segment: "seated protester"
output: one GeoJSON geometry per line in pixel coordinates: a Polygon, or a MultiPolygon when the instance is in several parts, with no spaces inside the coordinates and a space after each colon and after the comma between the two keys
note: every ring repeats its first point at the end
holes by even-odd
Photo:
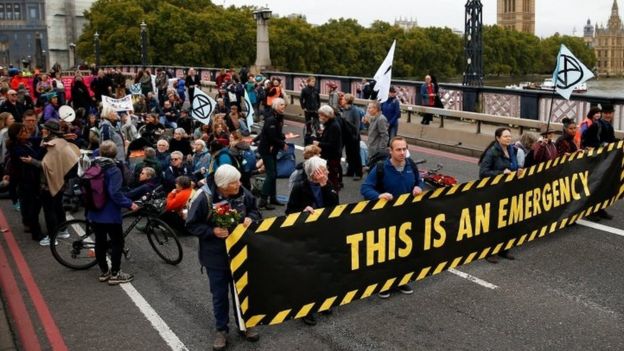
{"type": "Polygon", "coordinates": [[[160,168],[163,170],[167,168],[169,166],[170,162],[170,156],[171,152],[169,150],[169,144],[167,140],[163,139],[160,139],[156,144],[157,149],[156,154],[156,158],[159,160],[160,164],[160,168]]]}
{"type": "Polygon", "coordinates": [[[134,170],[133,184],[140,183],[139,176],[143,168],[150,167],[154,170],[155,174],[154,179],[159,180],[163,170],[161,163],[156,157],[156,151],[150,147],[145,147],[144,150],[144,158],[142,162],[137,164],[134,170]]]}
{"type": "Polygon", "coordinates": [[[577,151],[578,149],[574,139],[575,139],[577,127],[575,121],[569,118],[563,118],[561,122],[562,122],[563,126],[563,133],[557,140],[555,144],[557,151],[558,156],[561,156],[571,154],[577,151]]]}
{"type": "Polygon", "coordinates": [[[230,111],[229,110],[226,103],[225,103],[227,98],[218,97],[216,100],[217,101],[217,105],[214,112],[216,114],[226,114],[230,111]]]}
{"type": "Polygon", "coordinates": [[[98,117],[94,114],[89,114],[87,118],[87,122],[83,126],[81,134],[88,144],[86,148],[89,150],[94,150],[99,148],[99,121],[98,117]]]}
{"type": "Polygon", "coordinates": [[[126,113],[121,113],[121,132],[124,138],[127,142],[131,142],[139,137],[137,129],[135,124],[130,114],[126,113]]]}
{"type": "Polygon", "coordinates": [[[305,180],[304,163],[305,161],[314,156],[320,156],[322,149],[316,145],[309,145],[304,148],[303,155],[304,161],[297,164],[294,171],[289,178],[288,185],[289,192],[291,192],[295,182],[305,180]]]}
{"type": "Polygon", "coordinates": [[[207,177],[212,176],[220,166],[227,164],[231,165],[238,169],[236,160],[234,158],[230,153],[228,147],[224,147],[221,143],[217,141],[213,141],[210,145],[210,152],[212,159],[207,173],[207,177]]]}
{"type": "Polygon", "coordinates": [[[48,101],[45,105],[43,112],[42,121],[46,122],[49,120],[53,120],[60,121],[60,116],[58,111],[60,106],[59,105],[58,97],[55,92],[48,95],[48,101]]]}
{"type": "Polygon", "coordinates": [[[179,117],[179,110],[174,107],[169,100],[165,101],[162,109],[160,112],[160,123],[163,124],[167,128],[177,128],[177,121],[179,117]]]}
{"type": "Polygon", "coordinates": [[[238,105],[233,105],[230,107],[230,111],[225,117],[225,121],[228,129],[230,133],[239,130],[247,130],[245,123],[244,118],[238,109],[238,105]]]}
{"type": "Polygon", "coordinates": [[[193,146],[194,152],[192,162],[192,172],[195,180],[198,180],[204,176],[209,169],[212,157],[203,140],[199,139],[194,141],[193,146]]]}
{"type": "MultiPolygon", "coordinates": [[[[286,209],[286,214],[297,212],[306,212],[313,214],[315,208],[325,208],[335,206],[339,204],[339,199],[338,194],[333,188],[328,179],[327,161],[317,156],[313,156],[304,162],[305,177],[295,183],[289,197],[289,200],[286,209]]],[[[303,318],[304,323],[310,325],[316,325],[315,313],[312,313],[303,318]]]]}
{"type": "Polygon", "coordinates": [[[147,141],[148,145],[152,146],[156,144],[159,139],[163,136],[165,132],[165,128],[162,124],[158,122],[158,115],[153,113],[145,115],[145,124],[140,128],[139,135],[147,141]]]}
{"type": "Polygon", "coordinates": [[[190,135],[193,133],[193,129],[194,121],[189,115],[188,109],[184,109],[180,111],[180,116],[177,121],[177,126],[185,130],[186,134],[190,135]]]}
{"type": "Polygon", "coordinates": [[[253,153],[254,163],[253,167],[255,170],[255,162],[258,160],[255,160],[255,153],[252,151],[249,143],[243,139],[240,131],[235,131],[230,134],[230,141],[229,152],[232,157],[236,160],[237,165],[233,165],[241,172],[241,181],[243,186],[248,189],[251,189],[251,172],[245,171],[247,159],[246,161],[245,156],[247,153],[251,156],[250,152],[253,153]]]}
{"type": "MultiPolygon", "coordinates": [[[[262,217],[256,205],[256,200],[250,191],[240,186],[240,174],[233,166],[223,165],[215,174],[201,189],[197,190],[190,205],[186,226],[187,230],[199,238],[199,258],[201,266],[205,268],[208,276],[212,298],[215,321],[216,333],[212,349],[222,350],[226,347],[229,328],[229,294],[234,294],[229,261],[225,245],[225,238],[229,235],[232,228],[217,227],[211,214],[215,206],[226,203],[241,215],[240,223],[247,227],[255,221],[259,221],[262,217]]],[[[248,341],[257,341],[259,337],[258,333],[252,328],[247,328],[243,334],[248,341]]],[[[238,315],[235,305],[234,303],[234,315],[238,315]]]]}
{"type": "Polygon", "coordinates": [[[176,128],[174,132],[173,136],[169,141],[169,149],[171,152],[176,151],[180,151],[186,157],[191,154],[192,154],[192,150],[190,142],[184,129],[180,128],[176,128]]]}
{"type": "Polygon", "coordinates": [[[191,179],[187,176],[181,176],[175,179],[175,188],[167,195],[165,211],[160,217],[175,230],[177,234],[185,233],[186,231],[184,226],[187,215],[187,206],[193,194],[192,184],[191,179]]]}
{"type": "Polygon", "coordinates": [[[211,134],[207,144],[211,145],[214,140],[218,142],[225,147],[229,146],[229,135],[226,124],[223,122],[218,122],[213,125],[213,133],[211,134]]]}
{"type": "Polygon", "coordinates": [[[157,188],[160,182],[156,172],[153,167],[144,167],[139,171],[138,181],[137,185],[129,191],[125,193],[125,196],[134,201],[141,199],[141,197],[157,188]]]}
{"type": "Polygon", "coordinates": [[[189,167],[185,164],[184,159],[182,153],[178,151],[171,152],[171,158],[169,167],[166,168],[163,173],[163,191],[169,192],[175,188],[175,180],[180,176],[186,176],[191,177],[192,173],[189,167]]]}
{"type": "Polygon", "coordinates": [[[197,140],[200,139],[204,140],[204,142],[207,142],[211,133],[211,125],[209,124],[206,125],[202,124],[195,128],[192,135],[193,139],[197,140]]]}

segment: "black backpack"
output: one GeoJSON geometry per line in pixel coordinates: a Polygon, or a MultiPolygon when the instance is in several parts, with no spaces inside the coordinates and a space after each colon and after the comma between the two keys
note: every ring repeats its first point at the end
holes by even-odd
{"type": "MultiPolygon", "coordinates": [[[[384,187],[383,186],[384,172],[385,174],[384,166],[386,159],[377,161],[376,166],[376,184],[375,189],[379,192],[383,191],[384,187]]],[[[416,178],[416,174],[418,174],[418,168],[415,162],[410,158],[406,158],[406,164],[409,164],[412,169],[414,173],[414,177],[416,178]]],[[[418,185],[420,184],[415,184],[418,185]]]]}

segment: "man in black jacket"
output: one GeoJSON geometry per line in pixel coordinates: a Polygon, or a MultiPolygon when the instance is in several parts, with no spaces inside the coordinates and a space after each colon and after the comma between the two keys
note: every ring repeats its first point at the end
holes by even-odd
{"type": "Polygon", "coordinates": [[[319,125],[319,117],[317,111],[320,106],[320,98],[319,93],[315,86],[316,82],[315,77],[310,77],[306,80],[307,84],[301,91],[300,103],[305,115],[306,136],[310,136],[312,134],[318,135],[319,125]]]}
{"type": "Polygon", "coordinates": [[[338,192],[342,187],[342,172],[341,161],[343,141],[342,140],[342,130],[337,120],[336,120],[333,108],[328,105],[323,105],[318,111],[320,121],[322,122],[324,127],[322,137],[313,143],[321,148],[321,157],[327,161],[327,167],[329,171],[329,181],[338,192]]]}
{"type": "Polygon", "coordinates": [[[275,209],[270,204],[281,206],[284,205],[276,200],[277,161],[277,155],[280,150],[287,150],[288,146],[285,141],[285,137],[282,130],[284,122],[283,115],[286,105],[285,99],[279,98],[275,98],[272,104],[272,114],[266,118],[260,136],[258,151],[262,158],[266,172],[265,180],[262,189],[259,207],[269,210],[275,209]]]}
{"type": "Polygon", "coordinates": [[[7,91],[7,99],[0,106],[0,113],[7,112],[11,114],[14,118],[16,122],[22,122],[22,117],[24,110],[23,105],[18,103],[17,98],[17,91],[12,89],[7,91]]]}

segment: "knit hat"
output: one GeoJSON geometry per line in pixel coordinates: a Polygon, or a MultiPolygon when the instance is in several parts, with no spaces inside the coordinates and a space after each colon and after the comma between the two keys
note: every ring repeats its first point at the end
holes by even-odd
{"type": "Polygon", "coordinates": [[[51,119],[46,122],[43,126],[43,128],[47,130],[51,133],[57,135],[63,135],[63,134],[61,130],[60,124],[57,120],[51,119]]]}
{"type": "Polygon", "coordinates": [[[229,184],[236,181],[240,180],[241,175],[239,171],[233,166],[228,164],[225,164],[218,167],[215,173],[214,177],[215,183],[218,188],[225,188],[229,184]]]}

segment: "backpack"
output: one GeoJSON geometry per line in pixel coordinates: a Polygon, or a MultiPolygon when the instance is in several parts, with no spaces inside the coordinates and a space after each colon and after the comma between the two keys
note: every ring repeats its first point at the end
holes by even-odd
{"type": "Polygon", "coordinates": [[[105,169],[95,162],[85,171],[79,182],[84,206],[88,210],[100,210],[105,206],[107,199],[104,170],[105,169]]]}
{"type": "Polygon", "coordinates": [[[255,152],[249,149],[248,150],[244,150],[240,156],[239,154],[239,162],[240,168],[239,170],[243,173],[251,173],[256,170],[256,157],[255,152]]]}
{"type": "MultiPolygon", "coordinates": [[[[380,160],[376,162],[376,179],[376,184],[375,189],[379,192],[380,192],[384,189],[383,185],[384,173],[385,172],[384,168],[385,160],[380,160]]],[[[415,178],[418,173],[418,168],[415,162],[410,158],[406,158],[406,164],[409,163],[410,167],[411,167],[415,178]]]]}

